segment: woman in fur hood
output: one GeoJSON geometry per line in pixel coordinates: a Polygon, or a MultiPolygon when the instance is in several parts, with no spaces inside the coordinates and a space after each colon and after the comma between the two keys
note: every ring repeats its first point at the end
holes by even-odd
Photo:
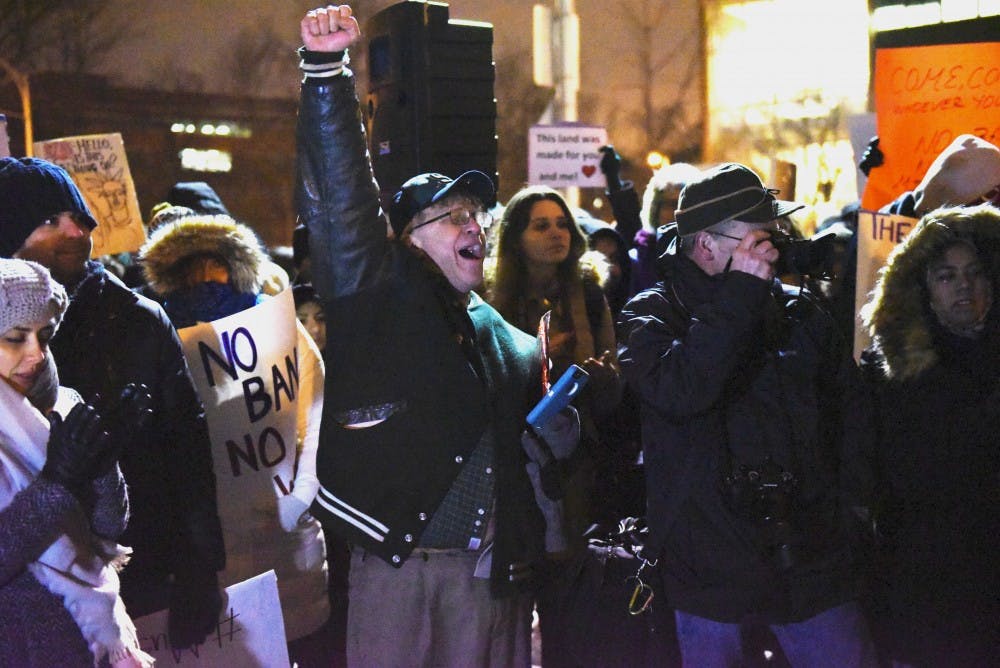
{"type": "MultiPolygon", "coordinates": [[[[274,497],[274,506],[262,507],[252,521],[236,523],[229,520],[247,500],[219,494],[218,504],[226,544],[227,566],[221,578],[227,584],[233,584],[273,568],[276,573],[290,659],[302,665],[325,665],[330,663],[326,624],[330,614],[323,534],[319,522],[307,512],[320,486],[315,471],[323,398],[324,367],[319,350],[300,322],[293,318],[285,325],[296,329],[297,393],[295,434],[284,434],[284,441],[296,443],[295,475],[286,494],[274,497]]],[[[266,299],[267,285],[275,270],[253,230],[228,215],[187,215],[157,228],[140,251],[140,260],[149,286],[162,296],[164,309],[177,329],[217,320],[251,308],[266,299]]],[[[229,455],[224,444],[213,442],[215,462],[226,461],[229,455]]],[[[205,400],[209,425],[221,418],[205,400]]]]}
{"type": "Polygon", "coordinates": [[[987,205],[939,209],[925,215],[907,238],[894,249],[882,271],[871,301],[861,311],[874,340],[862,361],[875,385],[881,429],[877,454],[884,496],[877,522],[880,539],[875,572],[876,628],[880,628],[888,656],[903,665],[993,665],[1000,653],[1000,559],[1000,447],[1000,314],[993,304],[1000,282],[1000,209],[987,205]]]}

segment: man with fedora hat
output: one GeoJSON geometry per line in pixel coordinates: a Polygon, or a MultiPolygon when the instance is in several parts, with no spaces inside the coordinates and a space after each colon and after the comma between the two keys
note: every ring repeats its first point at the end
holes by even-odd
{"type": "Polygon", "coordinates": [[[777,199],[752,169],[730,162],[708,170],[683,188],[660,262],[663,281],[628,302],[620,319],[621,365],[627,379],[641,400],[650,536],[642,557],[656,565],[667,603],[674,607],[684,665],[737,665],[742,661],[741,637],[751,624],[769,626],[792,665],[873,665],[874,657],[867,625],[855,601],[858,592],[851,550],[849,516],[864,516],[870,477],[866,464],[868,419],[855,365],[834,324],[806,291],[781,284],[774,276],[779,250],[771,240],[782,218],[802,206],[777,199]]]}
{"type": "MultiPolygon", "coordinates": [[[[482,282],[486,232],[496,192],[489,176],[470,170],[453,179],[437,173],[418,174],[404,183],[389,205],[389,237],[368,155],[353,78],[344,51],[361,37],[349,5],[309,11],[301,22],[303,79],[299,111],[297,204],[300,222],[308,228],[313,283],[327,314],[326,384],[317,473],[321,486],[312,509],[325,528],[353,544],[349,577],[347,653],[348,665],[529,665],[532,568],[548,551],[558,550],[558,508],[539,495],[521,441],[525,415],[541,394],[539,353],[535,339],[517,330],[472,291],[482,282]]],[[[545,434],[554,455],[566,454],[577,442],[575,414],[560,421],[563,431],[545,434]]]]}

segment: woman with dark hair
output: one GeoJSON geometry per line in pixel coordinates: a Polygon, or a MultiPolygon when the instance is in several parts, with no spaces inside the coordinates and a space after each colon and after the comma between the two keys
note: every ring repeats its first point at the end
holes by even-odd
{"type": "Polygon", "coordinates": [[[875,572],[876,626],[895,665],[994,665],[1000,654],[1000,494],[1000,344],[1000,318],[994,302],[1000,276],[1000,209],[984,205],[930,211],[889,256],[871,300],[861,311],[874,339],[862,362],[875,382],[881,426],[878,460],[884,499],[876,519],[880,539],[875,572]]]}
{"type": "Polygon", "coordinates": [[[587,240],[561,194],[547,187],[529,186],[516,193],[508,202],[499,224],[494,263],[487,272],[487,299],[507,321],[531,335],[546,329],[552,383],[574,362],[590,373],[590,381],[575,401],[581,421],[581,443],[567,464],[564,504],[573,565],[557,563],[538,598],[544,665],[572,665],[580,648],[574,637],[574,583],[568,579],[577,573],[586,555],[584,531],[594,522],[619,520],[616,507],[610,497],[615,486],[615,472],[622,468],[615,452],[601,439],[596,424],[615,409],[620,400],[622,390],[612,317],[599,279],[603,256],[595,252],[587,253],[587,240]],[[549,311],[548,328],[540,327],[540,318],[549,311]]]}
{"type": "Polygon", "coordinates": [[[508,202],[500,221],[494,261],[487,276],[488,301],[511,323],[530,334],[537,334],[541,316],[551,310],[548,353],[552,365],[551,376],[554,380],[572,363],[577,363],[592,375],[587,389],[593,398],[600,397],[603,409],[610,410],[617,404],[621,388],[617,362],[613,323],[601,284],[601,272],[606,273],[606,265],[598,254],[587,254],[587,240],[562,196],[554,190],[543,186],[530,186],[519,191],[508,202]]]}

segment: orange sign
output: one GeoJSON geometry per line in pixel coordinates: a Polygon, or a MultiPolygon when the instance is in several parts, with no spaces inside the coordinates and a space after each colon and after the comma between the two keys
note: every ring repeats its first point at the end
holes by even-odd
{"type": "Polygon", "coordinates": [[[863,209],[876,210],[917,186],[936,156],[960,134],[969,133],[1000,146],[1000,42],[881,49],[876,52],[874,94],[880,147],[885,155],[884,164],[871,171],[862,200],[863,209]]]}

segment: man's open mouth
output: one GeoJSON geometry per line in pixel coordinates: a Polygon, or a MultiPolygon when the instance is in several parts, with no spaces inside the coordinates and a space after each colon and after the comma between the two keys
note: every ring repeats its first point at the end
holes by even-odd
{"type": "Polygon", "coordinates": [[[477,243],[466,247],[462,248],[458,252],[461,257],[472,260],[482,260],[485,256],[485,249],[483,244],[477,243]]]}

